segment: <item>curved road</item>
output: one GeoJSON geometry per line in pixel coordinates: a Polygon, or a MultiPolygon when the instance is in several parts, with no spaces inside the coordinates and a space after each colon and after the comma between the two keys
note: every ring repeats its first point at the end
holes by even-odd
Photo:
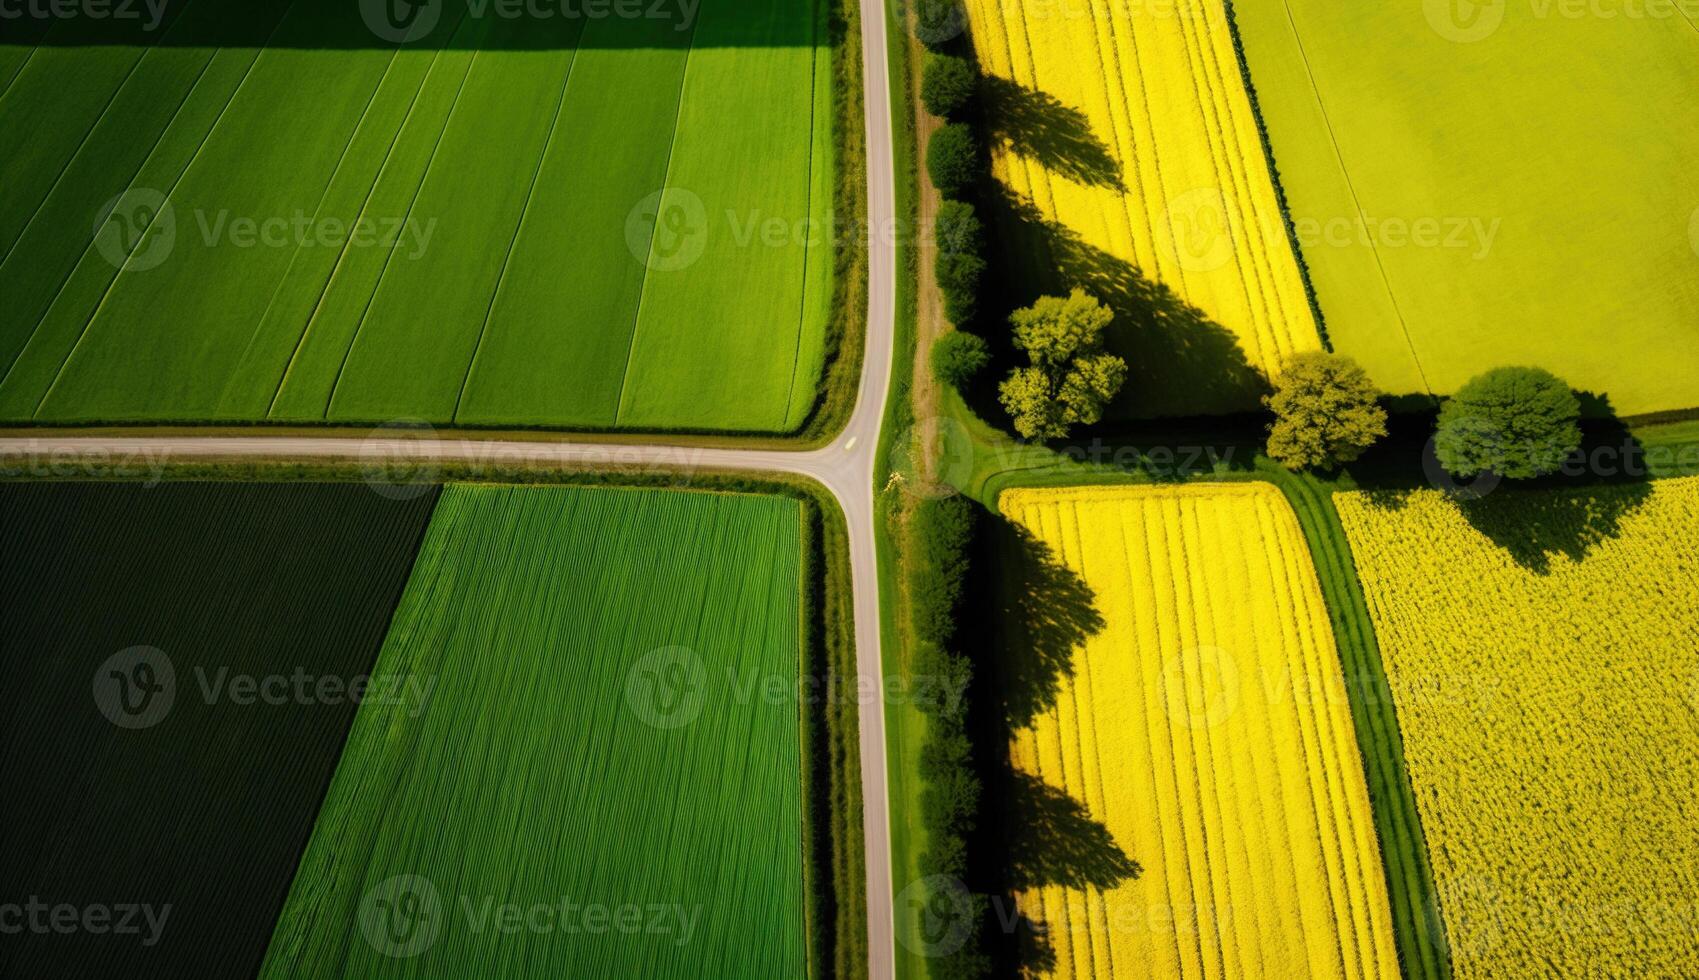
{"type": "MultiPolygon", "coordinates": [[[[56,454],[105,454],[110,457],[182,460],[200,458],[364,460],[477,463],[514,459],[572,467],[614,463],[683,469],[782,472],[809,477],[825,486],[837,499],[847,522],[852,576],[857,670],[865,690],[883,691],[878,582],[874,530],[874,463],[890,380],[895,306],[895,236],[894,173],[885,10],[880,0],[861,0],[869,236],[869,304],[863,372],[851,421],[832,444],[812,451],[744,450],[661,445],[387,437],[360,440],[341,436],[80,436],[71,431],[0,439],[0,460],[27,459],[51,463],[56,454]]],[[[874,696],[861,705],[859,742],[863,790],[870,978],[881,980],[894,977],[895,961],[884,699],[874,696]]]]}

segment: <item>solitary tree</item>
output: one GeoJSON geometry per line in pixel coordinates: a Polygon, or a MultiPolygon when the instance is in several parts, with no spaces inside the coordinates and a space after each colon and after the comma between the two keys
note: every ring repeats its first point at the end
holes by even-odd
{"type": "Polygon", "coordinates": [[[1263,401],[1276,415],[1268,433],[1267,455],[1293,471],[1308,467],[1331,468],[1356,459],[1377,440],[1386,435],[1386,413],[1376,401],[1378,392],[1364,370],[1351,358],[1318,350],[1293,355],[1273,384],[1274,392],[1263,401]]]}
{"type": "Polygon", "coordinates": [[[930,52],[925,57],[920,90],[921,100],[927,111],[936,116],[952,119],[965,108],[974,96],[978,79],[976,70],[966,58],[953,54],[930,52]]]}
{"type": "Polygon", "coordinates": [[[1114,314],[1086,292],[1076,288],[1067,298],[1043,296],[1034,305],[1011,314],[1015,345],[1028,354],[1032,365],[1015,369],[1000,387],[1000,398],[1021,436],[1039,440],[1065,437],[1073,424],[1093,424],[1101,419],[1105,406],[1119,393],[1128,371],[1124,360],[1103,350],[1103,334],[1114,314]]]}
{"type": "Polygon", "coordinates": [[[939,381],[959,389],[972,379],[989,362],[989,350],[984,340],[977,335],[957,330],[945,333],[933,343],[930,360],[930,367],[934,377],[939,381]]]}
{"type": "Polygon", "coordinates": [[[946,199],[960,199],[971,190],[978,174],[978,148],[973,132],[965,123],[953,122],[940,127],[929,140],[927,154],[927,167],[932,183],[946,199]]]}
{"type": "Polygon", "coordinates": [[[1434,439],[1434,452],[1442,467],[1455,478],[1471,479],[1483,472],[1510,478],[1525,479],[1555,472],[1580,445],[1579,402],[1567,384],[1550,372],[1534,367],[1507,367],[1490,370],[1470,380],[1441,407],[1434,439]]]}

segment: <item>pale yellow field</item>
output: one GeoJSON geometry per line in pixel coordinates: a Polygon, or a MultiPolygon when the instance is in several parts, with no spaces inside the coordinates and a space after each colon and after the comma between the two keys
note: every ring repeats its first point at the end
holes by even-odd
{"type": "Polygon", "coordinates": [[[1367,595],[1398,714],[1406,757],[1426,836],[1456,977],[1692,977],[1699,959],[1699,477],[1588,492],[1502,490],[1487,499],[1501,542],[1518,521],[1525,537],[1535,528],[1548,547],[1520,547],[1522,562],[1438,492],[1414,492],[1389,502],[1358,493],[1335,495],[1367,595]]]}
{"type": "MultiPolygon", "coordinates": [[[[1023,98],[1029,107],[1051,96],[1061,105],[1030,110],[1036,122],[1013,125],[1032,136],[1024,150],[1000,139],[994,147],[994,173],[1012,192],[1078,235],[1087,246],[1134,266],[1142,277],[1166,287],[1236,341],[1249,368],[1267,374],[1293,352],[1320,348],[1318,331],[1287,236],[1220,0],[966,0],[973,43],[985,73],[1040,94],[1023,98]],[[1075,165],[1106,153],[1115,171],[1104,181],[1095,168],[1075,165]],[[1091,132],[1082,139],[1070,138],[1069,111],[1081,113],[1091,132]],[[1100,148],[1081,151],[1081,141],[1100,148]]],[[[1148,408],[1156,414],[1190,408],[1186,397],[1211,399],[1226,394],[1212,390],[1233,368],[1213,344],[1183,334],[1210,331],[1169,316],[1142,327],[1153,347],[1152,355],[1183,364],[1190,377],[1166,391],[1159,383],[1148,408]],[[1216,363],[1186,363],[1187,354],[1200,346],[1216,363]]],[[[1086,276],[1087,287],[1113,281],[1116,276],[1086,276]]]]}
{"type": "Polygon", "coordinates": [[[1326,609],[1297,520],[1279,491],[1265,483],[1215,485],[1009,490],[999,501],[1003,513],[1045,544],[1092,589],[1105,628],[1078,649],[1055,706],[1014,737],[1015,765],[1080,800],[1144,872],[1108,891],[1047,886],[1019,897],[1023,912],[1048,926],[1060,977],[1397,977],[1398,969],[1385,882],[1362,768],[1326,609]]]}

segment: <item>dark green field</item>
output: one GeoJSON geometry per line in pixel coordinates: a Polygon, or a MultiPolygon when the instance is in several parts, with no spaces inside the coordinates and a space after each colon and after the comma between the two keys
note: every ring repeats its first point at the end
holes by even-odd
{"type": "Polygon", "coordinates": [[[436,491],[403,502],[383,498],[362,485],[166,484],[75,484],[0,484],[0,646],[10,670],[0,689],[0,826],[5,827],[0,869],[6,901],[114,907],[113,925],[120,924],[124,905],[150,906],[157,929],[136,913],[137,933],[9,934],[0,945],[0,977],[235,977],[255,974],[355,712],[351,699],[315,685],[298,699],[293,675],[345,681],[370,672],[431,512],[436,491]],[[155,648],[150,667],[169,662],[174,681],[107,659],[137,645],[155,648]],[[290,678],[288,688],[272,686],[265,698],[242,688],[241,676],[290,678]],[[137,689],[120,690],[113,669],[128,681],[167,689],[146,701],[137,689]]]}

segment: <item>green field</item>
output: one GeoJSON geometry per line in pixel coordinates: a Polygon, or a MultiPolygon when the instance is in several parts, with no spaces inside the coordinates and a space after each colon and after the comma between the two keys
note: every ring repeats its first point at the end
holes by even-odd
{"type": "Polygon", "coordinates": [[[7,902],[124,903],[155,908],[158,933],[71,936],[10,929],[0,946],[0,976],[242,977],[256,973],[356,711],[345,686],[371,671],[431,512],[434,491],[405,501],[385,499],[362,485],[0,483],[0,640],[8,676],[0,688],[0,824],[6,828],[0,863],[7,902]],[[119,689],[109,658],[138,645],[156,650],[154,685],[170,690],[142,701],[119,689]],[[244,700],[241,677],[289,680],[282,700],[244,700]],[[317,692],[320,679],[333,679],[326,696],[304,703],[295,697],[297,670],[317,692]],[[139,711],[132,717],[119,712],[119,693],[139,711]]]}
{"type": "Polygon", "coordinates": [[[267,955],[264,976],[803,976],[808,970],[798,681],[802,638],[801,506],[790,498],[632,490],[452,486],[444,491],[378,662],[378,671],[438,678],[428,709],[415,716],[402,706],[362,705],[267,955]],[[608,909],[599,932],[592,932],[591,907],[608,909]],[[510,930],[501,909],[516,907],[524,918],[510,930]],[[635,922],[619,910],[641,907],[635,922]]]}
{"type": "Polygon", "coordinates": [[[115,20],[24,21],[0,43],[0,132],[31,134],[0,147],[0,422],[239,421],[371,423],[406,417],[439,424],[789,432],[805,422],[819,391],[833,288],[834,86],[825,2],[726,0],[639,6],[662,16],[497,16],[507,6],[446,0],[430,33],[403,45],[380,41],[349,0],[199,0],[168,6],[158,31],[115,20]]]}
{"type": "Polygon", "coordinates": [[[1450,393],[1476,372],[1501,364],[1530,363],[1552,370],[1581,390],[1607,396],[1614,411],[1625,415],[1699,407],[1699,358],[1670,356],[1693,347],[1699,309],[1699,127],[1693,124],[1693,93],[1699,92],[1699,30],[1678,4],[1571,4],[1526,0],[1508,2],[1340,3],[1323,0],[1237,0],[1234,9],[1302,252],[1335,349],[1357,358],[1389,393],[1450,393]]]}

